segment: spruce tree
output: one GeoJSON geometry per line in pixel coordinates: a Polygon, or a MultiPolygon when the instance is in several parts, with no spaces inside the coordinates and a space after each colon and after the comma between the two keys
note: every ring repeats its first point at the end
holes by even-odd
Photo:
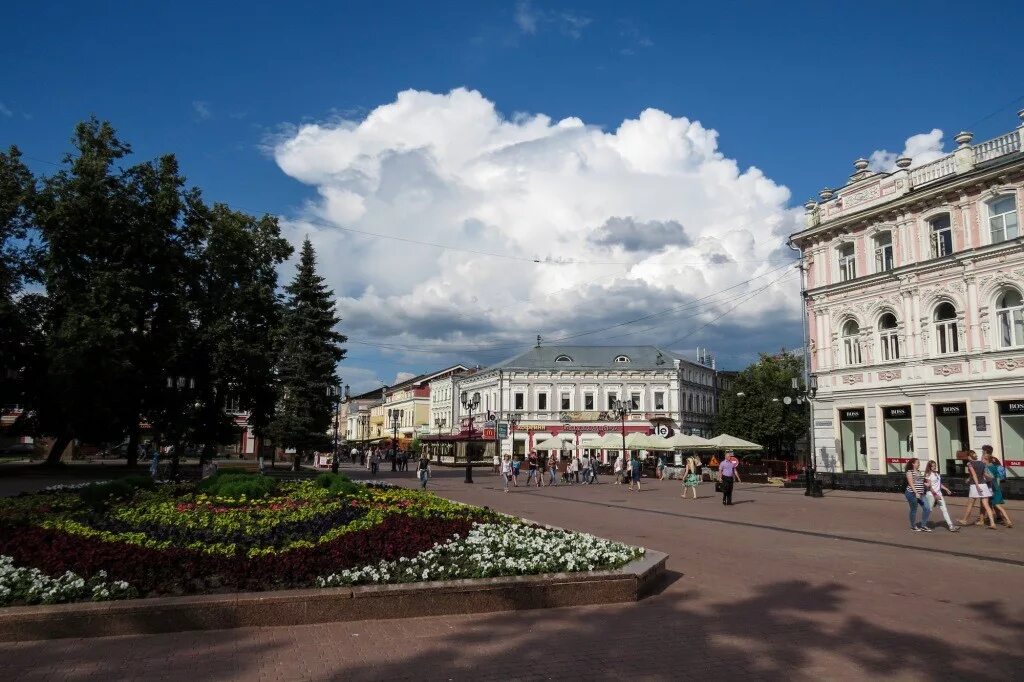
{"type": "Polygon", "coordinates": [[[293,466],[297,471],[303,458],[314,450],[326,448],[330,441],[328,432],[333,416],[333,398],[330,391],[338,385],[336,366],[345,354],[342,344],[347,338],[335,330],[340,321],[335,309],[334,294],[316,272],[316,255],[308,237],[303,244],[295,277],[286,288],[286,302],[282,326],[280,330],[281,356],[278,369],[281,397],[270,431],[277,445],[296,450],[293,466]]]}

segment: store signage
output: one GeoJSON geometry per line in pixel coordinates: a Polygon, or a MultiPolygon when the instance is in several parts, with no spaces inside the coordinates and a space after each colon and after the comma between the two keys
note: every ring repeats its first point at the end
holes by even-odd
{"type": "Polygon", "coordinates": [[[887,456],[886,461],[887,464],[905,464],[909,462],[912,458],[888,457],[887,456]]]}
{"type": "Polygon", "coordinates": [[[820,420],[815,420],[814,425],[817,427],[832,427],[834,422],[830,419],[818,419],[820,420]]]}
{"type": "Polygon", "coordinates": [[[667,425],[663,424],[653,427],[653,434],[662,437],[667,438],[673,435],[673,429],[667,425]]]}
{"type": "Polygon", "coordinates": [[[1007,467],[1024,467],[1024,460],[1004,460],[1004,465],[1007,467]]]}
{"type": "Polygon", "coordinates": [[[956,404],[949,404],[935,405],[934,408],[936,416],[966,416],[966,405],[963,403],[958,403],[956,404]]]}
{"type": "Polygon", "coordinates": [[[1024,401],[1008,401],[1004,402],[998,402],[1000,414],[1009,415],[1019,415],[1024,414],[1024,401]]]}
{"type": "Polygon", "coordinates": [[[840,419],[844,421],[857,420],[864,420],[864,410],[859,408],[857,409],[846,409],[840,410],[840,419]]]}
{"type": "Polygon", "coordinates": [[[597,411],[564,411],[560,413],[560,421],[565,422],[588,422],[608,420],[615,418],[603,412],[597,411]]]}
{"type": "Polygon", "coordinates": [[[509,430],[508,427],[509,427],[508,423],[503,422],[498,424],[497,430],[497,434],[499,439],[504,439],[508,437],[509,430]]]}
{"type": "Polygon", "coordinates": [[[912,414],[910,406],[896,406],[892,407],[887,407],[883,408],[883,414],[885,419],[910,419],[912,414]]]}
{"type": "Polygon", "coordinates": [[[485,427],[483,430],[483,440],[494,440],[496,437],[497,430],[493,427],[485,427]]]}

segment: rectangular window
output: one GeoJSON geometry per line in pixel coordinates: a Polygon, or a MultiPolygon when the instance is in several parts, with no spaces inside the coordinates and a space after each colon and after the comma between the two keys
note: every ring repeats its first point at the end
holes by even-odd
{"type": "Polygon", "coordinates": [[[594,393],[586,393],[584,396],[584,410],[594,410],[594,393]]]}
{"type": "Polygon", "coordinates": [[[839,261],[840,281],[848,281],[856,278],[855,248],[853,244],[846,244],[840,248],[839,255],[839,261]]]}
{"type": "Polygon", "coordinates": [[[937,346],[938,353],[942,355],[956,353],[958,352],[958,343],[957,322],[944,322],[936,324],[937,346]]]}
{"type": "Polygon", "coordinates": [[[547,397],[548,397],[546,393],[541,393],[537,395],[538,401],[538,410],[545,411],[548,409],[547,401],[547,397]]]}
{"type": "Polygon", "coordinates": [[[892,270],[894,266],[893,255],[892,232],[883,232],[878,235],[875,240],[876,249],[875,254],[875,272],[882,272],[892,270]]]}
{"type": "Polygon", "coordinates": [[[947,214],[929,221],[931,228],[932,252],[932,257],[936,258],[946,256],[953,252],[953,244],[951,222],[949,215],[947,214]]]}
{"type": "Polygon", "coordinates": [[[561,410],[570,410],[570,395],[567,393],[561,393],[561,410]]]}
{"type": "Polygon", "coordinates": [[[885,331],[880,336],[882,356],[883,361],[891,361],[900,359],[900,352],[898,332],[894,331],[885,331]]]}
{"type": "Polygon", "coordinates": [[[664,393],[659,391],[654,393],[654,409],[659,411],[665,409],[664,400],[664,393]]]}
{"type": "Polygon", "coordinates": [[[617,393],[613,392],[609,392],[607,398],[607,409],[611,410],[615,408],[615,404],[617,400],[617,393]]]}
{"type": "Polygon", "coordinates": [[[631,410],[640,410],[640,399],[641,393],[631,393],[631,410]]]}
{"type": "Polygon", "coordinates": [[[515,409],[520,411],[524,410],[524,394],[520,392],[515,393],[514,401],[515,409]]]}
{"type": "Polygon", "coordinates": [[[1015,196],[1009,193],[994,200],[988,204],[991,235],[992,244],[1017,238],[1019,231],[1015,196]]]}

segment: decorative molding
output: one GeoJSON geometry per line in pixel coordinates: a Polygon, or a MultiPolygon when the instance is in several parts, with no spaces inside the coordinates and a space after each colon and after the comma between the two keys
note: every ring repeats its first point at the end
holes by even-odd
{"type": "Polygon", "coordinates": [[[843,375],[842,379],[842,383],[846,384],[851,385],[858,383],[863,383],[864,379],[863,372],[858,374],[851,374],[843,375]]]}
{"type": "Polygon", "coordinates": [[[877,376],[879,381],[893,381],[902,378],[902,373],[900,369],[895,369],[891,370],[878,371],[877,376]]]}
{"type": "Polygon", "coordinates": [[[1007,359],[995,360],[995,368],[1009,371],[1024,368],[1024,358],[1011,358],[1007,359]]]}
{"type": "Polygon", "coordinates": [[[947,377],[956,374],[963,374],[963,368],[962,364],[958,363],[957,364],[937,365],[933,366],[933,371],[934,375],[947,377]]]}

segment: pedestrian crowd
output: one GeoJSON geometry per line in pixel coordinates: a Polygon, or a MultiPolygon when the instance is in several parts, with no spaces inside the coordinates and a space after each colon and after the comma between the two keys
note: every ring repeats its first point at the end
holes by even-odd
{"type": "Polygon", "coordinates": [[[1006,479],[1006,469],[995,455],[991,445],[984,445],[980,459],[974,450],[969,451],[966,469],[968,489],[968,506],[963,516],[954,523],[950,517],[945,498],[952,495],[952,491],[943,483],[936,462],[929,460],[922,472],[917,458],[910,459],[905,466],[906,485],[905,496],[908,503],[910,530],[914,532],[932,532],[929,522],[930,514],[938,507],[949,532],[955,532],[968,525],[983,526],[996,531],[997,520],[1008,528],[1014,527],[1006,507],[1001,483],[1006,479]],[[978,509],[978,518],[974,522],[971,518],[976,505],[978,509]]]}

